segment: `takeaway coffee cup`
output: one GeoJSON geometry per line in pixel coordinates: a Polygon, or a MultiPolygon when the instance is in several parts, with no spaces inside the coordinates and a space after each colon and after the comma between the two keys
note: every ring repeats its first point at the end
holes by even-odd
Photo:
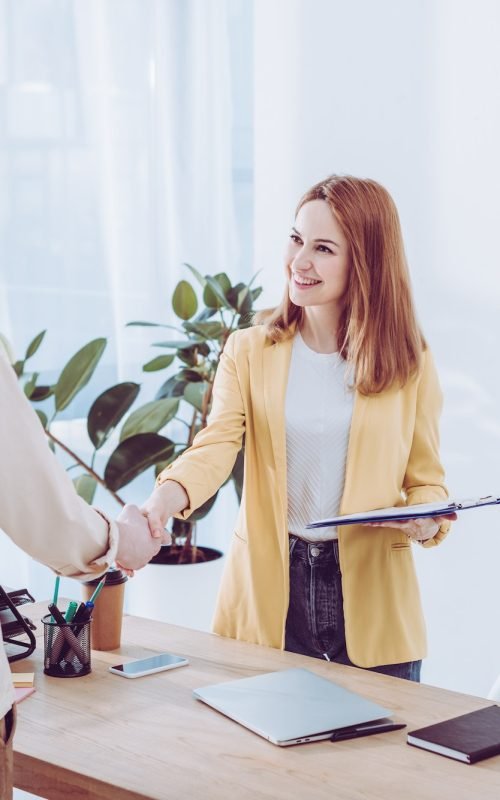
{"type": "MultiPolygon", "coordinates": [[[[94,650],[114,650],[120,646],[124,599],[125,584],[127,580],[126,574],[118,569],[111,568],[106,574],[104,585],[95,601],[95,605],[92,614],[91,645],[94,650]]],[[[85,602],[90,599],[101,579],[99,578],[83,584],[83,595],[85,602]]]]}

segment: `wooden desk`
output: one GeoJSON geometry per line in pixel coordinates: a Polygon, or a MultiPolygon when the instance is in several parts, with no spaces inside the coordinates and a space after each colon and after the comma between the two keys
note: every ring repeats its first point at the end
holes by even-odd
{"type": "MultiPolygon", "coordinates": [[[[280,749],[193,698],[192,689],[203,685],[301,665],[394,710],[396,718],[406,722],[411,729],[485,706],[488,701],[405,681],[135,617],[125,617],[121,655],[93,651],[91,675],[75,679],[49,678],[43,675],[42,641],[31,658],[13,664],[15,671],[36,671],[36,693],[18,705],[19,719],[15,742],[15,786],[53,800],[83,799],[130,800],[137,798],[207,800],[216,799],[317,800],[491,800],[500,798],[500,756],[470,766],[408,746],[404,730],[333,744],[327,741],[280,749]],[[122,660],[166,650],[188,656],[192,665],[132,681],[109,673],[107,667],[122,660]]],[[[38,618],[46,609],[39,604],[38,618]]]]}

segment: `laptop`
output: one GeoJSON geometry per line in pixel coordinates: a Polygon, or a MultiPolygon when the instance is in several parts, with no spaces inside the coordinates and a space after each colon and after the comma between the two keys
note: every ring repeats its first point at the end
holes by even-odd
{"type": "Polygon", "coordinates": [[[305,669],[298,668],[269,673],[200,688],[194,690],[195,697],[276,745],[285,746],[331,738],[335,731],[385,718],[393,712],[305,669]]]}

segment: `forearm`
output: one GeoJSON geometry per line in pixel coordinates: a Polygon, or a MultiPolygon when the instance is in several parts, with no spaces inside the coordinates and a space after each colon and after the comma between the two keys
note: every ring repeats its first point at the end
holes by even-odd
{"type": "Polygon", "coordinates": [[[165,508],[168,517],[179,514],[189,507],[189,497],[186,491],[182,485],[176,481],[171,479],[167,479],[157,486],[154,492],[158,494],[160,502],[165,508]]]}

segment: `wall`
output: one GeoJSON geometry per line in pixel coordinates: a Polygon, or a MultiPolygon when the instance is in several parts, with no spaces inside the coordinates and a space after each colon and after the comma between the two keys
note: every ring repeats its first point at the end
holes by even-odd
{"type": "MultiPolygon", "coordinates": [[[[500,492],[500,381],[496,367],[500,330],[500,284],[496,229],[500,211],[498,142],[500,138],[499,72],[500,5],[487,0],[473,4],[448,0],[399,3],[393,0],[341,2],[277,0],[271,4],[257,0],[255,22],[255,150],[255,269],[261,269],[267,302],[278,301],[282,291],[282,253],[296,201],[307,187],[332,172],[371,177],[383,183],[393,194],[400,212],[421,322],[436,358],[445,395],[442,425],[442,450],[451,495],[458,496],[500,492]]],[[[486,694],[500,670],[500,517],[497,509],[465,513],[441,548],[415,553],[428,625],[430,653],[422,671],[425,682],[472,693],[486,694]]]]}

